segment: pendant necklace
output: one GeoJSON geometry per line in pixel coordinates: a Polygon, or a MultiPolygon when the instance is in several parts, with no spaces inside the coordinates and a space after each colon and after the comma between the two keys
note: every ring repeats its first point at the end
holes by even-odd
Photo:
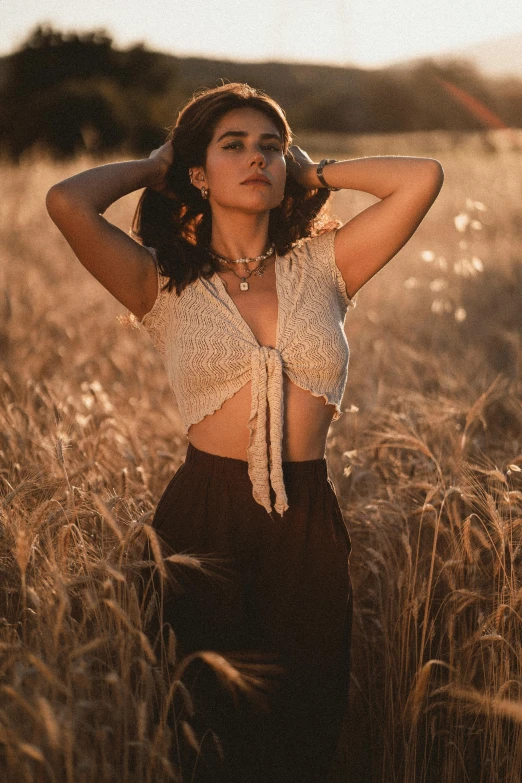
{"type": "Polygon", "coordinates": [[[255,268],[251,270],[245,268],[246,276],[237,274],[234,268],[231,268],[232,273],[241,280],[239,287],[241,291],[248,291],[249,287],[248,278],[254,274],[261,277],[264,273],[266,266],[266,260],[274,253],[274,247],[272,244],[267,251],[261,255],[253,258],[242,258],[235,260],[217,254],[208,249],[207,251],[213,258],[226,264],[241,264],[245,265],[250,262],[260,261],[259,265],[255,268]]]}

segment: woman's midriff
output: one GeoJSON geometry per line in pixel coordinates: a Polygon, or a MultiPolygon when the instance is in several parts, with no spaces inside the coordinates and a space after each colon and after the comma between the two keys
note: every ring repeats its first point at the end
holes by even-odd
{"type": "MultiPolygon", "coordinates": [[[[327,435],[336,407],[326,403],[324,397],[317,397],[291,382],[287,375],[283,372],[283,432],[282,461],[302,461],[324,458],[327,435]]],[[[225,456],[246,461],[250,432],[248,428],[252,404],[251,385],[250,380],[217,410],[189,428],[188,439],[196,448],[220,456],[225,456]]],[[[259,345],[275,346],[277,341],[278,297],[277,299],[275,261],[273,256],[266,266],[265,273],[257,278],[247,298],[240,290],[237,278],[233,272],[219,273],[226,289],[241,317],[250,328],[259,345]]],[[[267,408],[267,438],[269,430],[270,412],[267,408]]]]}
{"type": "MultiPolygon", "coordinates": [[[[284,407],[283,444],[282,457],[283,461],[300,461],[324,458],[325,454],[327,434],[335,411],[335,406],[325,403],[324,397],[316,397],[308,391],[297,386],[284,373],[283,378],[283,401],[284,407]]],[[[234,395],[226,401],[221,408],[190,427],[187,435],[189,442],[198,449],[220,456],[225,456],[246,461],[249,438],[248,424],[251,408],[251,382],[249,381],[234,395]]],[[[267,433],[269,421],[269,412],[267,418],[267,433]]]]}

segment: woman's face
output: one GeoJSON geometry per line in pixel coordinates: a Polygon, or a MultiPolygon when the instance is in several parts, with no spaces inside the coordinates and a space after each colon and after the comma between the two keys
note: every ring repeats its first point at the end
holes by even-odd
{"type": "Polygon", "coordinates": [[[283,199],[286,180],[286,166],[281,135],[273,121],[260,110],[249,108],[230,110],[218,123],[208,147],[205,166],[193,168],[193,183],[200,187],[205,186],[209,191],[209,200],[211,207],[233,208],[253,213],[269,210],[279,205],[283,199]],[[266,181],[245,182],[251,176],[261,176],[266,181]]]}

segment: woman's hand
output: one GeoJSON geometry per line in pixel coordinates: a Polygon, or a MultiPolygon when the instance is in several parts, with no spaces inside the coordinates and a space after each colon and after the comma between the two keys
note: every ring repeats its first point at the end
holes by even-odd
{"type": "Polygon", "coordinates": [[[169,140],[160,147],[152,151],[149,156],[149,159],[153,160],[157,167],[158,174],[156,179],[154,179],[152,183],[148,185],[149,188],[158,192],[166,192],[166,187],[165,178],[173,162],[174,156],[174,151],[172,141],[169,140]]]}
{"type": "Polygon", "coordinates": [[[314,189],[322,187],[316,175],[318,163],[314,163],[306,152],[296,145],[290,145],[286,159],[287,167],[287,172],[300,184],[308,189],[314,189]]]}

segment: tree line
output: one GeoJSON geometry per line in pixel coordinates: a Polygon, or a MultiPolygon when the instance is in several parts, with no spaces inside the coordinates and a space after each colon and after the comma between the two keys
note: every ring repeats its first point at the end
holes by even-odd
{"type": "Polygon", "coordinates": [[[141,44],[125,50],[116,48],[110,35],[104,30],[67,34],[48,26],[37,26],[15,52],[0,60],[0,154],[17,162],[25,151],[37,147],[56,157],[67,158],[84,151],[102,153],[124,150],[132,154],[146,153],[163,142],[167,128],[175,123],[178,109],[198,88],[214,86],[222,81],[242,81],[265,90],[283,105],[293,130],[355,134],[434,130],[480,130],[492,115],[504,126],[522,127],[522,79],[487,79],[471,62],[454,60],[441,64],[427,59],[408,67],[373,70],[287,63],[240,63],[199,58],[181,58],[151,51],[141,44]],[[481,113],[472,108],[477,106],[485,108],[481,113]]]}

